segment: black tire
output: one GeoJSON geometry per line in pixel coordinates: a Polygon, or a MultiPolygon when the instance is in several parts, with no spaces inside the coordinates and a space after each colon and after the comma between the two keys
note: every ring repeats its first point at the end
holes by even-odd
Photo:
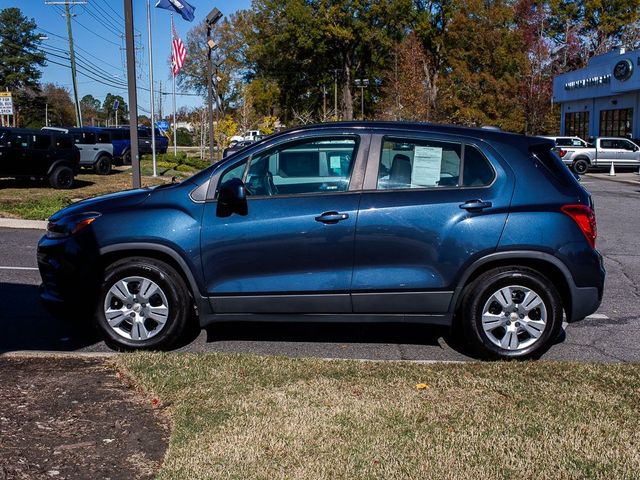
{"type": "Polygon", "coordinates": [[[62,165],[55,167],[49,177],[49,182],[52,187],[56,189],[68,189],[72,188],[74,181],[74,174],[73,170],[69,166],[62,165]]]}
{"type": "MultiPolygon", "coordinates": [[[[105,269],[104,280],[100,288],[96,311],[96,319],[99,330],[103,333],[106,343],[111,347],[118,350],[151,350],[168,348],[181,338],[190,318],[192,301],[187,288],[182,278],[172,266],[158,260],[142,257],[124,259],[116,262],[105,269]],[[144,340],[127,339],[110,327],[105,314],[105,302],[108,297],[110,289],[118,282],[128,277],[143,277],[152,281],[160,288],[166,297],[168,312],[164,326],[153,336],[144,340]]],[[[121,329],[127,329],[127,324],[121,329]]]]}
{"type": "Polygon", "coordinates": [[[572,168],[575,173],[581,175],[587,173],[587,172],[589,168],[589,163],[586,159],[580,158],[574,161],[572,165],[572,168]]]}
{"type": "Polygon", "coordinates": [[[110,174],[112,162],[110,157],[106,155],[102,155],[95,162],[93,167],[95,174],[100,175],[106,175],[110,174]]]}
{"type": "Polygon", "coordinates": [[[123,165],[131,165],[132,162],[131,157],[131,151],[128,151],[123,154],[122,159],[123,165]]]}
{"type": "MultiPolygon", "coordinates": [[[[471,347],[482,357],[494,359],[524,359],[538,356],[548,349],[561,333],[563,313],[561,298],[557,290],[551,281],[543,275],[530,268],[513,266],[493,269],[481,275],[474,281],[466,287],[460,311],[462,324],[465,336],[471,347]],[[542,333],[534,343],[521,349],[511,350],[500,347],[491,340],[482,325],[482,313],[485,305],[494,293],[502,288],[515,285],[521,286],[534,291],[540,298],[546,309],[547,315],[546,326],[542,333]]],[[[513,326],[517,326],[520,320],[516,319],[513,326]]],[[[526,331],[519,335],[527,336],[526,331]]],[[[505,312],[505,319],[510,319],[505,312]]]]}

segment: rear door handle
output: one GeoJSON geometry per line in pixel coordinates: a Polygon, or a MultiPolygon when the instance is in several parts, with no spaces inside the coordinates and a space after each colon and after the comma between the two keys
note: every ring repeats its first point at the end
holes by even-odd
{"type": "Polygon", "coordinates": [[[315,217],[316,221],[327,224],[334,224],[340,221],[348,219],[349,215],[345,213],[341,213],[334,211],[328,211],[330,212],[325,212],[320,215],[315,217]]]}
{"type": "Polygon", "coordinates": [[[459,205],[460,209],[465,209],[469,211],[474,211],[481,210],[486,208],[490,208],[492,206],[492,202],[487,201],[483,201],[479,199],[475,199],[473,200],[469,200],[464,203],[459,205]]]}

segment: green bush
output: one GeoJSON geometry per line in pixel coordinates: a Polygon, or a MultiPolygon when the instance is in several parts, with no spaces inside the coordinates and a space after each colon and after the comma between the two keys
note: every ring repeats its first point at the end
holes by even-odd
{"type": "Polygon", "coordinates": [[[194,172],[194,168],[188,165],[182,164],[181,165],[177,165],[175,168],[176,171],[181,172],[194,172]]]}
{"type": "Polygon", "coordinates": [[[158,168],[173,169],[177,168],[175,167],[179,164],[166,161],[157,161],[156,165],[157,165],[158,168]]]}

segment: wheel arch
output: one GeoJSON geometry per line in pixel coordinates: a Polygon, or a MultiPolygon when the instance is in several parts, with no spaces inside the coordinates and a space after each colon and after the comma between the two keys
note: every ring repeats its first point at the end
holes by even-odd
{"type": "Polygon", "coordinates": [[[117,261],[127,258],[134,258],[145,257],[161,261],[173,267],[182,278],[188,290],[199,309],[201,308],[205,301],[200,292],[201,292],[197,281],[187,263],[179,253],[167,246],[159,244],[145,243],[125,243],[104,247],[99,250],[99,264],[103,269],[117,261]]]}
{"type": "Polygon", "coordinates": [[[51,175],[55,169],[59,166],[66,166],[74,170],[74,175],[75,177],[75,172],[73,163],[65,159],[61,159],[53,162],[49,167],[47,172],[47,176],[51,175]]]}
{"type": "Polygon", "coordinates": [[[573,307],[573,298],[572,291],[575,287],[571,274],[566,266],[557,258],[544,252],[528,251],[513,251],[509,252],[498,252],[479,259],[468,267],[463,274],[455,290],[451,301],[450,310],[455,313],[459,310],[462,302],[463,293],[466,287],[482,274],[494,268],[509,266],[518,267],[528,267],[547,277],[554,285],[560,295],[566,315],[570,319],[573,307]]]}

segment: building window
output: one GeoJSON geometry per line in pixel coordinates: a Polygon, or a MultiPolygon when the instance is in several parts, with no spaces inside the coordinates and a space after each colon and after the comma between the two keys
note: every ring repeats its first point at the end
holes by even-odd
{"type": "Polygon", "coordinates": [[[625,137],[630,136],[632,132],[632,125],[633,111],[632,107],[627,109],[603,110],[600,113],[600,120],[599,135],[602,136],[625,137]]]}
{"type": "Polygon", "coordinates": [[[589,124],[589,111],[584,111],[582,112],[573,112],[565,114],[565,136],[576,136],[584,139],[588,138],[589,124]]]}

